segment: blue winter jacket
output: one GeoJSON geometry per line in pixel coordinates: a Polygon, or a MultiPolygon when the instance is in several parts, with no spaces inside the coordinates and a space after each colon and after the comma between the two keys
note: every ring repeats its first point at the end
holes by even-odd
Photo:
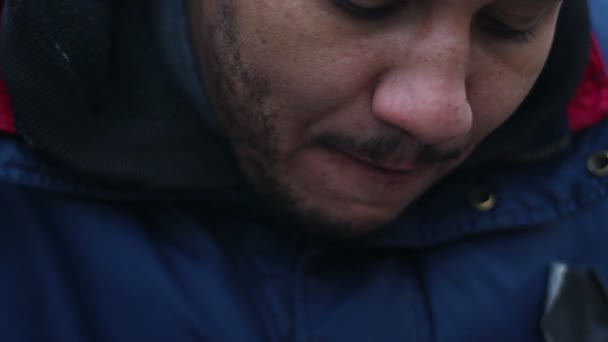
{"type": "MultiPolygon", "coordinates": [[[[26,137],[0,136],[0,341],[463,341],[608,341],[608,226],[608,178],[604,172],[608,145],[608,122],[603,122],[573,137],[569,150],[556,155],[525,163],[483,168],[482,172],[459,172],[433,190],[432,196],[410,210],[387,232],[355,241],[321,241],[291,232],[278,222],[270,222],[244,199],[228,210],[217,205],[218,198],[239,197],[238,192],[195,191],[167,193],[111,187],[83,176],[40,152],[26,137]]],[[[607,7],[603,0],[593,0],[591,6],[603,48],[608,47],[607,7]]]]}

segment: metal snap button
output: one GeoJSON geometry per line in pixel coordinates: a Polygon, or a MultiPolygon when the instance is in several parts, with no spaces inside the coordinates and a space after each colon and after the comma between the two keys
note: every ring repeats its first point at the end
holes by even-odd
{"type": "Polygon", "coordinates": [[[599,177],[603,177],[608,176],[608,151],[602,151],[590,157],[587,162],[587,168],[590,173],[595,176],[599,177]]]}
{"type": "Polygon", "coordinates": [[[491,210],[495,207],[497,202],[496,195],[488,191],[482,190],[475,190],[470,192],[468,198],[471,205],[474,209],[478,211],[483,212],[491,210]]]}

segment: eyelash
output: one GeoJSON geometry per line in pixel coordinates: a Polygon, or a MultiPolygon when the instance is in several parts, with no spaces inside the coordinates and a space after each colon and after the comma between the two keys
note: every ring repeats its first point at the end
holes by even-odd
{"type": "MultiPolygon", "coordinates": [[[[394,12],[407,4],[407,0],[396,0],[386,5],[373,8],[359,6],[348,0],[334,0],[337,7],[338,7],[354,18],[367,21],[379,20],[391,16],[394,12]]],[[[526,30],[517,30],[498,20],[489,16],[483,16],[483,20],[486,24],[482,24],[489,33],[501,38],[503,38],[518,43],[526,43],[530,41],[534,33],[534,27],[526,30]]]]}
{"type": "Polygon", "coordinates": [[[490,33],[499,37],[507,39],[513,41],[517,43],[526,43],[530,41],[534,34],[534,30],[535,26],[525,30],[521,30],[515,29],[504,23],[500,21],[489,16],[484,16],[483,20],[486,24],[482,24],[490,33]]]}
{"type": "Polygon", "coordinates": [[[381,19],[387,17],[391,15],[398,9],[402,7],[406,4],[407,0],[397,0],[390,2],[386,5],[377,7],[364,7],[356,5],[352,1],[348,0],[335,0],[336,6],[343,10],[348,14],[358,19],[370,21],[381,19]]]}

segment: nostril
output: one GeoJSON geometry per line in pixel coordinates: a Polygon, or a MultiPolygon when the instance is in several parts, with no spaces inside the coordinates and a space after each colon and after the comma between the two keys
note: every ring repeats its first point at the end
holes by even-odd
{"type": "Polygon", "coordinates": [[[426,70],[420,70],[407,73],[393,74],[381,81],[374,90],[372,101],[372,107],[373,115],[378,119],[403,131],[416,138],[420,143],[433,145],[446,143],[456,140],[460,140],[470,132],[473,123],[472,112],[468,101],[465,80],[450,74],[426,70]]]}

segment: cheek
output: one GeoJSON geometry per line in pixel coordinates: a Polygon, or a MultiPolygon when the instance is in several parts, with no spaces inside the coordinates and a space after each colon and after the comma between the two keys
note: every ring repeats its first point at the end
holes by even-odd
{"type": "Polygon", "coordinates": [[[475,116],[475,125],[474,129],[476,135],[486,135],[505,121],[514,113],[533,87],[547,60],[552,44],[559,11],[559,7],[546,14],[544,22],[538,28],[529,42],[525,43],[508,43],[478,39],[471,52],[471,67],[467,82],[467,91],[472,109],[475,116]]]}
{"type": "Polygon", "coordinates": [[[473,135],[482,138],[500,125],[514,113],[531,90],[542,70],[549,52],[551,39],[546,40],[550,43],[540,44],[535,44],[524,51],[512,52],[506,52],[502,55],[498,56],[494,53],[488,53],[482,50],[476,52],[472,65],[474,65],[467,82],[467,92],[474,117],[473,135]]]}
{"type": "Polygon", "coordinates": [[[473,121],[472,134],[476,139],[484,137],[504,122],[513,114],[529,92],[535,81],[535,78],[529,77],[525,77],[505,71],[500,72],[493,68],[491,72],[480,72],[478,77],[472,77],[467,87],[468,100],[474,117],[473,121]]]}
{"type": "Polygon", "coordinates": [[[245,31],[241,42],[242,58],[248,65],[249,70],[271,81],[269,95],[265,100],[270,108],[279,108],[285,117],[289,116],[290,125],[308,125],[321,119],[325,114],[333,112],[369,90],[377,58],[375,50],[367,47],[365,41],[346,32],[335,24],[335,18],[331,19],[317,9],[313,11],[300,8],[307,6],[305,1],[298,4],[268,5],[268,0],[247,4],[245,9],[256,14],[244,17],[241,28],[256,28],[245,31]],[[302,13],[316,13],[316,15],[302,15],[302,13]]]}

